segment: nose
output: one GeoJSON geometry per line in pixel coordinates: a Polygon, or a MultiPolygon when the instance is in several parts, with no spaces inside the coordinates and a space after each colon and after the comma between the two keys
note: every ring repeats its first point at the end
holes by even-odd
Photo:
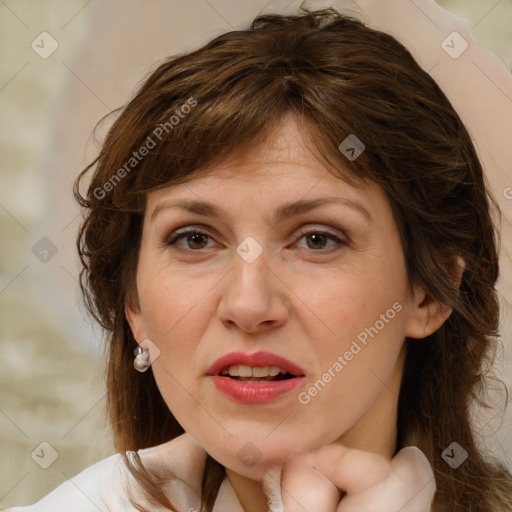
{"type": "Polygon", "coordinates": [[[279,277],[276,271],[269,268],[265,250],[254,262],[248,263],[235,253],[233,260],[233,267],[224,280],[222,294],[218,309],[218,315],[222,323],[229,329],[238,328],[244,332],[253,334],[276,328],[285,324],[289,316],[289,302],[287,298],[287,287],[279,277]]]}

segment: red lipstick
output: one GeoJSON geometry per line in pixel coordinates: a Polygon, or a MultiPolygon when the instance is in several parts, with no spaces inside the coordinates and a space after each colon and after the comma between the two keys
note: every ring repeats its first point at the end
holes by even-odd
{"type": "Polygon", "coordinates": [[[227,354],[216,360],[206,372],[211,379],[217,390],[225,396],[237,402],[248,404],[263,404],[273,402],[286,395],[303,384],[305,377],[305,371],[294,363],[285,358],[269,352],[261,351],[249,354],[239,351],[227,354]],[[235,365],[244,365],[254,367],[276,366],[286,373],[275,377],[271,380],[263,380],[259,382],[255,379],[250,381],[242,380],[226,375],[220,375],[221,371],[235,365]]]}

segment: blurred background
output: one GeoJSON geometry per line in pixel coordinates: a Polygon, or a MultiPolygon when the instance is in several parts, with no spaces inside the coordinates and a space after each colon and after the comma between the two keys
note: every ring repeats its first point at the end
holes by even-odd
{"type": "MultiPolygon", "coordinates": [[[[91,464],[113,453],[111,431],[106,423],[106,401],[101,352],[101,333],[86,316],[78,290],[75,239],[81,216],[72,196],[72,184],[78,172],[94,158],[98,147],[92,134],[95,124],[110,111],[126,103],[138,83],[165,56],[193,49],[226,30],[245,25],[263,9],[275,12],[291,11],[299,2],[250,0],[134,0],[129,2],[78,0],[0,0],[0,160],[0,385],[0,506],[30,504],[91,464]]],[[[368,1],[331,3],[336,6],[346,6],[374,26],[391,32],[409,47],[422,66],[436,79],[468,125],[485,166],[491,187],[503,210],[502,276],[499,287],[503,309],[502,336],[496,372],[511,388],[512,280],[512,171],[511,167],[512,113],[512,0],[438,0],[392,0],[388,2],[368,1]],[[468,44],[467,50],[450,35],[456,30],[468,44]]],[[[512,415],[486,417],[476,413],[488,450],[512,466],[512,415]]],[[[503,406],[504,395],[497,393],[490,398],[503,406]]],[[[105,133],[108,121],[98,129],[98,139],[105,133]]],[[[306,4],[313,6],[328,5],[322,1],[306,4]]]]}

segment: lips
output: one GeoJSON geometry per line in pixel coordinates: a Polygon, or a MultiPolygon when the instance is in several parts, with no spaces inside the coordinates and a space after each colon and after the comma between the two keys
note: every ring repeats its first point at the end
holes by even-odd
{"type": "Polygon", "coordinates": [[[275,402],[286,397],[303,385],[306,379],[303,369],[285,358],[268,352],[261,351],[250,354],[242,352],[232,352],[216,360],[207,371],[207,375],[216,390],[222,395],[230,400],[247,405],[261,405],[275,402]],[[240,375],[250,371],[250,366],[254,369],[251,377],[241,377],[240,375]],[[267,377],[255,377],[256,369],[258,374],[267,374],[267,377]]]}
{"type": "Polygon", "coordinates": [[[291,361],[285,358],[269,352],[261,351],[249,354],[239,351],[226,354],[218,359],[211,365],[207,371],[207,375],[213,376],[218,375],[225,369],[235,365],[243,365],[253,367],[277,367],[291,375],[297,377],[306,375],[304,370],[291,361]]]}

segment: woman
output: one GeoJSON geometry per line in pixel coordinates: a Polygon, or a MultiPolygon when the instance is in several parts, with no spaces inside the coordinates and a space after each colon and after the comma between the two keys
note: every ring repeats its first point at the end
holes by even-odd
{"type": "Polygon", "coordinates": [[[291,16],[266,15],[256,19],[250,29],[224,34],[194,52],[169,59],[151,74],[111,128],[97,161],[86,196],[78,190],[92,165],[81,174],[75,193],[87,214],[77,243],[83,264],[82,283],[89,309],[108,333],[107,376],[110,417],[119,454],[93,466],[27,510],[168,510],[264,510],[353,511],[509,511],[512,507],[512,477],[503,467],[485,460],[476,445],[468,410],[483,382],[482,363],[491,356],[498,325],[498,305],[494,287],[499,271],[492,211],[496,205],[486,190],[480,164],[466,129],[443,93],[395,39],[330,9],[291,16]]]}

